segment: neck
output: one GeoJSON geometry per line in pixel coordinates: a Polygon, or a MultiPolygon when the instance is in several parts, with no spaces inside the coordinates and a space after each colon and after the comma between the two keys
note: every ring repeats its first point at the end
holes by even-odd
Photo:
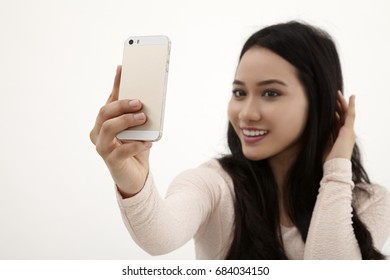
{"type": "Polygon", "coordinates": [[[294,226],[289,217],[286,210],[283,202],[284,200],[283,196],[284,194],[283,190],[286,183],[289,171],[297,156],[293,153],[279,155],[269,159],[269,163],[274,175],[278,189],[279,203],[280,222],[283,226],[288,227],[294,226]]]}
{"type": "Polygon", "coordinates": [[[282,191],[287,179],[288,173],[296,157],[279,156],[269,159],[269,163],[274,175],[279,190],[282,194],[282,191]]]}

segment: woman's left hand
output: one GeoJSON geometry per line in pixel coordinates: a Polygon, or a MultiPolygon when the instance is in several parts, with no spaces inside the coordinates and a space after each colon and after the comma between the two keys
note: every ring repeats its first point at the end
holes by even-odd
{"type": "Polygon", "coordinates": [[[336,119],[339,125],[339,132],[337,137],[333,144],[334,145],[329,148],[330,152],[325,156],[325,161],[327,161],[336,158],[342,158],[351,159],[352,154],[356,136],[354,131],[355,113],[355,97],[353,94],[349,99],[349,104],[339,90],[338,97],[336,119]]]}

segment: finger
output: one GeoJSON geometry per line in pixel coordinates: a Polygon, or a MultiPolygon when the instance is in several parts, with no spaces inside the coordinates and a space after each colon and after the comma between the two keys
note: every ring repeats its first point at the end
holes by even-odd
{"type": "Polygon", "coordinates": [[[96,131],[95,126],[90,132],[89,137],[91,142],[95,145],[96,145],[98,136],[97,129],[96,131]]]}
{"type": "MultiPolygon", "coordinates": [[[[112,116],[116,116],[111,113],[106,114],[106,108],[102,107],[104,108],[101,108],[99,113],[95,122],[95,125],[91,131],[89,136],[92,143],[96,145],[101,127],[102,123],[106,120],[112,116]],[[102,113],[103,110],[103,115],[102,113]]],[[[105,104],[109,104],[117,100],[118,100],[121,71],[121,65],[118,65],[116,69],[116,75],[115,73],[114,83],[112,91],[105,104]]],[[[130,106],[133,110],[140,110],[142,106],[142,105],[133,102],[130,106]]],[[[121,106],[126,106],[122,104],[121,104],[121,106]]],[[[113,110],[107,110],[110,112],[113,110]]]]}
{"type": "Polygon", "coordinates": [[[348,108],[348,104],[345,97],[342,95],[341,91],[338,91],[338,101],[340,102],[342,111],[345,114],[347,112],[348,108]]]}
{"type": "Polygon", "coordinates": [[[111,152],[113,148],[119,145],[119,143],[116,138],[116,135],[120,132],[128,128],[136,126],[141,125],[146,122],[146,117],[144,113],[138,113],[136,114],[125,114],[120,116],[116,118],[110,119],[103,123],[100,131],[98,144],[97,145],[97,149],[100,155],[105,155],[111,152]]]}
{"type": "Polygon", "coordinates": [[[95,122],[94,128],[92,130],[90,134],[90,138],[92,142],[96,145],[97,138],[100,132],[103,123],[110,119],[117,117],[124,114],[137,112],[142,109],[142,103],[137,100],[120,100],[108,104],[102,107],[99,112],[95,122]]]}
{"type": "Polygon", "coordinates": [[[344,117],[345,115],[342,108],[341,102],[337,101],[336,115],[336,119],[337,123],[338,126],[342,126],[344,121],[344,117]]]}
{"type": "Polygon", "coordinates": [[[351,128],[355,127],[354,126],[356,112],[355,111],[355,97],[353,94],[349,99],[349,100],[346,117],[345,122],[345,126],[351,128]]]}
{"type": "Polygon", "coordinates": [[[112,91],[106,103],[107,104],[112,102],[118,100],[119,94],[119,90],[121,75],[122,66],[120,65],[118,65],[116,69],[116,76],[115,74],[114,82],[113,86],[112,91]]]}
{"type": "Polygon", "coordinates": [[[337,111],[335,114],[335,120],[338,125],[340,124],[341,117],[339,113],[337,111]]]}
{"type": "Polygon", "coordinates": [[[341,91],[338,91],[338,102],[340,118],[340,127],[344,125],[345,124],[346,116],[348,109],[348,104],[346,100],[345,96],[342,95],[341,91]]]}
{"type": "Polygon", "coordinates": [[[142,103],[138,100],[118,100],[120,101],[115,101],[106,105],[101,108],[98,114],[97,119],[97,123],[103,123],[109,119],[117,117],[124,114],[137,112],[138,111],[142,109],[142,103]]]}
{"type": "Polygon", "coordinates": [[[338,100],[337,99],[336,110],[339,114],[342,114],[343,111],[341,102],[342,101],[338,100]]]}
{"type": "Polygon", "coordinates": [[[109,157],[107,157],[106,161],[111,165],[109,166],[113,166],[117,163],[123,162],[125,160],[132,157],[139,157],[139,159],[143,162],[147,161],[152,144],[153,143],[149,142],[133,141],[135,142],[131,142],[120,145],[120,146],[113,150],[109,157]]]}

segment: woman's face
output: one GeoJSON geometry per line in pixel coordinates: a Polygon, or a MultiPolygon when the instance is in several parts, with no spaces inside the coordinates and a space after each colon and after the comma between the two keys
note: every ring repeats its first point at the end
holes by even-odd
{"type": "Polygon", "coordinates": [[[243,56],[238,66],[233,84],[233,93],[228,108],[229,119],[241,142],[244,155],[251,160],[273,159],[288,160],[296,156],[299,146],[299,140],[305,127],[308,113],[308,101],[302,84],[298,79],[295,67],[284,59],[268,49],[259,47],[251,47],[243,56]]]}

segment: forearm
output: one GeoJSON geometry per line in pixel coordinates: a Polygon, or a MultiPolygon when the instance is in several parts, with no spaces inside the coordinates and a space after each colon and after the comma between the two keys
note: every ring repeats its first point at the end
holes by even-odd
{"type": "Polygon", "coordinates": [[[118,192],[118,201],[120,206],[123,219],[126,226],[136,243],[147,252],[153,255],[165,254],[178,248],[195,236],[201,225],[207,221],[216,205],[220,194],[218,186],[224,183],[223,179],[211,169],[207,168],[198,168],[183,172],[178,176],[175,179],[169,187],[167,196],[163,199],[156,189],[151,175],[148,175],[144,188],[136,195],[128,199],[122,199],[118,192]]]}
{"type": "Polygon", "coordinates": [[[325,163],[324,168],[324,176],[322,180],[312,217],[305,248],[304,259],[361,259],[360,249],[356,238],[352,224],[352,190],[354,186],[352,179],[351,162],[345,159],[334,159],[325,163]]]}
{"type": "Polygon", "coordinates": [[[154,185],[153,178],[149,176],[142,191],[132,198],[123,200],[118,192],[118,200],[123,220],[134,241],[143,249],[151,255],[159,255],[168,253],[180,247],[193,237],[197,229],[196,215],[193,215],[191,209],[186,209],[170,200],[166,200],[161,197],[154,185]],[[193,222],[189,224],[184,215],[191,216],[186,218],[193,222]],[[179,207],[181,211],[174,211],[179,207]]]}

